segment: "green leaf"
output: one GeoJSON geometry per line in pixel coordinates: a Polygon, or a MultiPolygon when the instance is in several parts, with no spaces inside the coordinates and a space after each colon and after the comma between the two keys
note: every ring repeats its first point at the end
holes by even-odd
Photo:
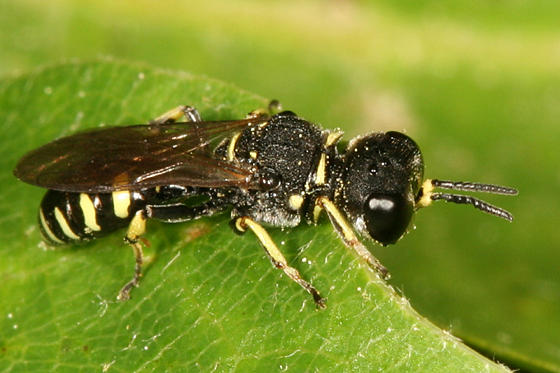
{"type": "Polygon", "coordinates": [[[3,120],[3,144],[0,157],[2,192],[0,199],[1,245],[0,279],[0,370],[5,371],[115,371],[209,370],[265,371],[276,370],[307,371],[503,371],[507,370],[481,356],[416,313],[408,303],[344,247],[326,220],[316,227],[303,226],[289,230],[271,229],[271,234],[290,262],[327,297],[328,309],[317,311],[308,294],[272,267],[253,235],[236,236],[229,230],[227,214],[181,224],[148,223],[150,265],[146,267],[140,288],[132,290],[132,299],[125,303],[114,300],[119,289],[132,275],[133,257],[120,232],[88,244],[56,250],[44,250],[35,222],[38,204],[44,191],[17,181],[10,172],[22,154],[54,138],[97,125],[142,123],[181,103],[198,107],[204,119],[239,119],[251,110],[266,105],[267,100],[212,79],[106,60],[89,63],[71,63],[0,81],[0,110],[3,120]]]}

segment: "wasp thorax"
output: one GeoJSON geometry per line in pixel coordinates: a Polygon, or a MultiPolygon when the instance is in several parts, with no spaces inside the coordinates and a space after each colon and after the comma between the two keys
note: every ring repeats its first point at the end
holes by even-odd
{"type": "Polygon", "coordinates": [[[394,243],[407,231],[414,212],[414,199],[422,182],[423,174],[423,162],[421,153],[415,142],[407,136],[398,132],[389,132],[385,133],[375,133],[352,141],[346,153],[341,203],[347,215],[358,231],[369,236],[383,245],[394,243]]]}

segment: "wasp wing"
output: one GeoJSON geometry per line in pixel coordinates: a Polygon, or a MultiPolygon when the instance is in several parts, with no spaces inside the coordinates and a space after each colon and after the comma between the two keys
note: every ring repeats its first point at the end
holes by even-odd
{"type": "Polygon", "coordinates": [[[238,167],[229,162],[215,158],[212,153],[212,147],[220,141],[250,125],[264,123],[268,118],[249,118],[244,120],[137,125],[94,129],[58,139],[28,153],[19,162],[14,171],[15,176],[27,183],[55,190],[73,192],[109,192],[117,190],[138,190],[144,188],[170,184],[207,187],[226,187],[231,186],[244,187],[253,189],[250,170],[238,167]]]}

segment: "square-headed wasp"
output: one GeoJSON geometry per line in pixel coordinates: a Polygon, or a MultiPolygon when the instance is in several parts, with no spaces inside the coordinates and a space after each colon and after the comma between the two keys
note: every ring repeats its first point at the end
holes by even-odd
{"type": "Polygon", "coordinates": [[[121,289],[118,299],[128,299],[131,288],[138,285],[143,262],[142,246],[139,239],[144,233],[146,220],[151,218],[167,222],[182,222],[231,209],[232,227],[238,232],[253,231],[274,265],[309,292],[319,307],[325,307],[324,300],[313,286],[302,278],[297,270],[290,266],[263,226],[292,227],[302,222],[315,223],[324,210],[341,239],[384,278],[388,272],[360,241],[355,231],[383,245],[395,243],[408,231],[414,211],[437,200],[474,205],[479,210],[512,221],[511,213],[470,196],[435,192],[437,188],[515,195],[516,189],[496,185],[423,179],[424,167],[421,151],[413,140],[400,132],[373,133],[352,139],[344,151],[339,151],[338,144],[343,132],[324,130],[288,111],[272,114],[257,110],[242,120],[202,121],[198,112],[190,106],[180,106],[153,120],[149,124],[95,129],[58,139],[26,154],[19,162],[13,173],[22,181],[48,189],[39,208],[39,222],[44,239],[51,244],[61,244],[100,237],[116,229],[129,226],[125,238],[134,251],[136,264],[133,278],[121,289]],[[186,203],[199,196],[198,203],[186,203]]]}

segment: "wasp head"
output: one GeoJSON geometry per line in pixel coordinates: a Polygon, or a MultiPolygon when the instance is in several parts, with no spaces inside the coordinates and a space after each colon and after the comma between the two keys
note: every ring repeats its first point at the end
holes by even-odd
{"type": "Polygon", "coordinates": [[[511,221],[513,217],[509,212],[472,196],[437,192],[436,188],[497,194],[516,195],[517,189],[497,185],[429,179],[423,180],[424,166],[421,152],[415,142],[404,134],[392,131],[385,133],[376,133],[354,139],[350,143],[344,157],[344,168],[341,186],[336,192],[336,204],[342,207],[356,229],[362,234],[366,234],[383,245],[394,243],[407,232],[415,210],[428,206],[434,201],[441,200],[461,204],[469,204],[486,213],[511,221]]]}
{"type": "Polygon", "coordinates": [[[386,133],[375,133],[352,140],[349,145],[344,158],[345,163],[341,193],[338,193],[339,203],[357,230],[362,234],[366,234],[383,245],[395,243],[408,230],[415,208],[415,201],[422,183],[424,167],[421,153],[415,142],[407,136],[398,132],[388,132],[386,133]]]}

